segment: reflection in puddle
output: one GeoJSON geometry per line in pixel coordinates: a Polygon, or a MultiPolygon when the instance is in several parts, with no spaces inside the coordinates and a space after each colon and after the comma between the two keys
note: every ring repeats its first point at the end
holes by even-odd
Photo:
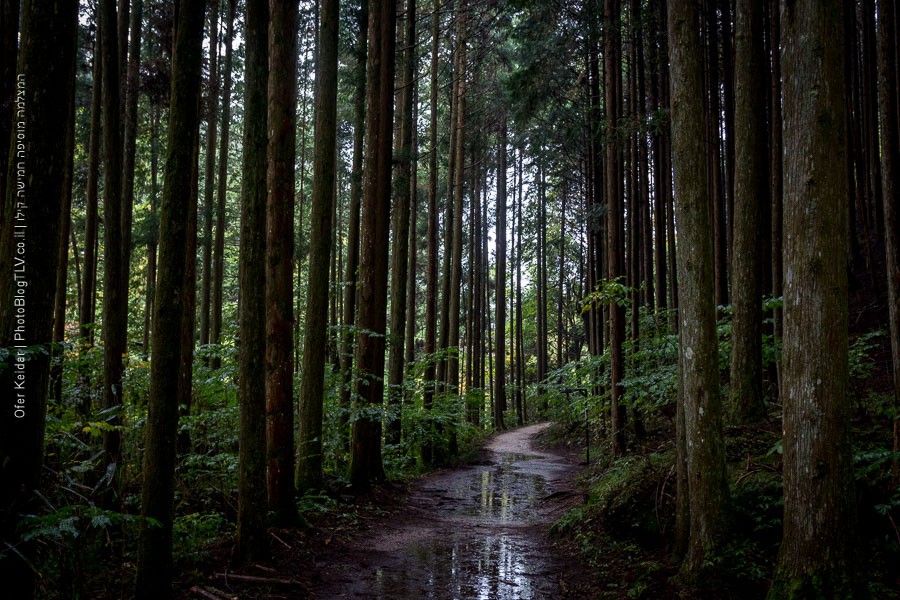
{"type": "Polygon", "coordinates": [[[535,555],[528,540],[513,533],[500,533],[480,536],[476,539],[451,534],[449,538],[425,540],[406,549],[404,559],[400,564],[382,567],[376,571],[375,586],[371,597],[380,598],[485,599],[528,599],[552,597],[558,590],[556,581],[546,581],[546,567],[540,557],[535,555]]]}
{"type": "Polygon", "coordinates": [[[390,599],[422,598],[445,599],[483,599],[488,600],[550,598],[559,595],[558,584],[546,554],[537,541],[520,528],[542,521],[537,509],[538,501],[548,493],[545,476],[557,466],[536,456],[503,454],[496,465],[472,467],[461,471],[443,486],[426,488],[426,492],[443,500],[434,509],[446,530],[431,530],[408,543],[395,556],[376,569],[372,588],[355,596],[390,599]]]}

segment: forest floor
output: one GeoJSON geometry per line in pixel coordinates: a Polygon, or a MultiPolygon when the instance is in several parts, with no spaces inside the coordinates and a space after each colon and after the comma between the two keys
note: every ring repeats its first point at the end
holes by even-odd
{"type": "Polygon", "coordinates": [[[223,568],[207,574],[207,581],[184,582],[184,598],[287,598],[456,599],[523,599],[585,598],[594,596],[590,588],[596,579],[578,557],[572,541],[549,536],[550,526],[571,507],[583,501],[574,481],[579,469],[577,456],[562,449],[539,449],[536,438],[550,426],[546,422],[499,434],[490,439],[477,460],[463,466],[436,471],[411,482],[381,486],[367,497],[357,498],[308,530],[273,530],[273,559],[263,565],[250,565],[232,573],[223,568]]]}

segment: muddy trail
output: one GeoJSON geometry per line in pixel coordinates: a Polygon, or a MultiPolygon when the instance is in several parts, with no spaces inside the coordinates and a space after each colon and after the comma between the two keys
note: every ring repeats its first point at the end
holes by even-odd
{"type": "Polygon", "coordinates": [[[482,462],[430,474],[412,486],[407,503],[398,511],[357,536],[351,543],[320,556],[317,565],[321,579],[309,590],[314,598],[443,599],[541,599],[566,597],[566,561],[556,555],[547,534],[550,524],[576,501],[573,479],[577,468],[573,459],[535,448],[535,437],[550,424],[528,426],[496,436],[488,443],[482,462]]]}

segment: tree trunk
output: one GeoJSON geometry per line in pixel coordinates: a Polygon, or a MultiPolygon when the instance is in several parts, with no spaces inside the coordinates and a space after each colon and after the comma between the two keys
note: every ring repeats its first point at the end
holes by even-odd
{"type": "MultiPolygon", "coordinates": [[[[897,183],[900,178],[900,127],[898,121],[897,73],[893,65],[897,55],[897,46],[893,27],[896,16],[894,2],[879,0],[878,49],[879,101],[882,130],[882,175],[883,207],[885,230],[885,249],[888,291],[888,303],[892,350],[892,363],[895,403],[900,399],[900,225],[898,211],[900,207],[900,188],[897,183]]],[[[900,482],[900,428],[900,413],[894,417],[894,481],[900,482]]]]}
{"type": "Polygon", "coordinates": [[[361,208],[366,102],[366,63],[368,36],[368,0],[360,0],[358,15],[358,33],[356,51],[356,69],[354,75],[355,83],[353,105],[354,132],[350,190],[349,222],[347,236],[347,257],[344,276],[344,302],[341,328],[340,367],[342,374],[342,383],[340,393],[340,405],[342,410],[340,422],[340,436],[346,451],[349,439],[349,415],[351,408],[352,375],[353,355],[353,326],[355,322],[359,256],[360,213],[361,208]]]}
{"type": "MultiPolygon", "coordinates": [[[[214,344],[221,344],[223,302],[224,272],[224,250],[225,230],[227,223],[226,207],[227,191],[227,179],[231,117],[232,65],[234,26],[237,0],[228,0],[228,19],[226,28],[222,102],[222,129],[219,141],[219,156],[215,238],[213,252],[213,282],[211,294],[210,341],[214,344]]],[[[216,369],[221,365],[218,356],[212,361],[211,366],[216,369]]]]}
{"type": "Polygon", "coordinates": [[[238,399],[240,410],[240,428],[238,494],[238,516],[235,549],[233,555],[235,563],[249,562],[268,555],[267,522],[266,465],[265,360],[266,344],[265,333],[266,187],[267,153],[268,9],[267,0],[248,0],[244,35],[246,52],[241,209],[240,263],[238,399]]]}
{"type": "Polygon", "coordinates": [[[785,201],[784,210],[784,260],[785,264],[783,378],[784,529],[782,543],[769,598],[852,597],[862,593],[855,557],[855,493],[850,441],[850,406],[848,392],[848,214],[847,127],[845,116],[843,8],[840,0],[800,0],[782,8],[781,25],[783,33],[785,201]]]}
{"type": "Polygon", "coordinates": [[[360,377],[354,386],[359,399],[359,412],[352,428],[350,483],[357,489],[367,489],[371,482],[384,479],[381,449],[381,419],[384,385],[383,377],[384,367],[387,291],[390,199],[393,121],[396,5],[395,0],[372,0],[370,4],[369,41],[367,72],[367,108],[366,153],[360,253],[360,284],[358,290],[357,344],[354,355],[360,377]]]}
{"type": "MultiPolygon", "coordinates": [[[[149,357],[151,348],[150,344],[151,340],[152,314],[154,307],[154,300],[156,284],[157,258],[157,253],[159,238],[158,226],[152,226],[147,245],[147,267],[146,290],[144,309],[143,340],[142,347],[144,358],[149,357]]],[[[150,137],[151,156],[150,209],[152,215],[156,216],[158,212],[158,194],[159,142],[160,111],[158,106],[153,106],[151,118],[150,137]]]]}
{"type": "MultiPolygon", "coordinates": [[[[770,17],[770,29],[769,34],[772,49],[770,92],[770,153],[771,227],[771,257],[772,296],[776,298],[783,298],[783,265],[782,240],[783,236],[782,203],[783,194],[782,133],[782,107],[781,78],[780,27],[779,0],[771,0],[769,5],[770,17]]],[[[777,306],[773,311],[773,342],[778,343],[782,337],[783,310],[777,306]]],[[[780,396],[781,380],[781,362],[780,358],[775,365],[777,385],[776,396],[780,396]]]]}
{"type": "Polygon", "coordinates": [[[405,355],[405,336],[407,305],[407,278],[414,278],[414,274],[408,271],[410,244],[409,230],[411,209],[411,191],[410,183],[415,165],[412,160],[413,144],[413,104],[415,80],[414,57],[416,33],[415,22],[416,7],[415,0],[407,0],[404,18],[405,31],[399,111],[397,119],[399,123],[399,141],[396,172],[394,180],[394,206],[392,211],[394,239],[391,255],[391,322],[388,391],[388,405],[386,435],[386,443],[396,445],[400,443],[402,428],[401,424],[405,355]]]}
{"type": "MultiPolygon", "coordinates": [[[[95,318],[95,304],[98,221],[98,185],[101,145],[102,68],[100,30],[103,25],[98,25],[97,36],[94,46],[90,132],[88,154],[85,208],[84,277],[82,288],[82,294],[79,300],[79,314],[80,334],[85,344],[93,344],[93,325],[95,318]]],[[[82,410],[85,415],[90,411],[90,395],[86,393],[82,410]]]]}
{"type": "MultiPolygon", "coordinates": [[[[606,159],[607,239],[608,279],[613,282],[626,274],[623,267],[624,245],[624,211],[621,186],[621,153],[617,139],[617,124],[621,114],[621,64],[620,51],[621,45],[620,30],[621,8],[619,0],[606,0],[606,34],[604,55],[606,84],[606,159]]],[[[625,307],[613,302],[609,305],[610,317],[610,402],[612,436],[612,452],[614,456],[624,455],[626,451],[625,439],[626,423],[625,407],[621,400],[622,390],[620,383],[624,376],[624,360],[622,351],[625,335],[625,307]]]]}
{"type": "Polygon", "coordinates": [[[0,571],[6,596],[27,600],[34,596],[36,579],[32,563],[37,557],[35,544],[22,541],[18,529],[22,515],[35,514],[44,508],[36,496],[42,465],[50,364],[49,359],[60,242],[59,229],[65,194],[67,146],[59,141],[59,133],[67,129],[74,82],[77,5],[76,1],[26,1],[23,11],[23,28],[15,80],[6,186],[2,197],[4,226],[0,232],[0,323],[0,345],[11,352],[0,372],[0,390],[7,408],[0,417],[0,544],[18,549],[0,554],[0,571]]]}
{"type": "MultiPolygon", "coordinates": [[[[438,118],[438,71],[440,24],[439,9],[441,0],[434,0],[432,11],[432,28],[430,78],[429,161],[429,189],[428,193],[427,226],[426,296],[425,307],[425,334],[424,351],[426,363],[424,372],[423,409],[426,413],[425,420],[429,419],[428,411],[432,408],[435,389],[436,370],[435,366],[438,274],[438,212],[437,191],[439,175],[438,171],[437,142],[438,118]]],[[[429,437],[425,436],[421,450],[423,463],[429,465],[433,462],[432,449],[429,437]]]]}
{"type": "Polygon", "coordinates": [[[732,254],[732,285],[733,323],[730,388],[731,400],[738,422],[747,423],[766,417],[762,394],[762,263],[761,216],[763,208],[769,206],[769,182],[766,119],[765,115],[767,66],[764,44],[764,6],[756,0],[738,0],[736,14],[736,69],[735,145],[736,151],[735,171],[734,246],[732,254]]]}
{"type": "Polygon", "coordinates": [[[75,135],[75,85],[70,85],[69,112],[66,123],[66,153],[62,203],[60,215],[58,253],[54,307],[53,311],[54,317],[52,338],[51,359],[52,368],[50,378],[51,392],[50,397],[60,406],[62,402],[62,384],[64,349],[62,345],[65,337],[68,271],[68,242],[71,231],[71,214],[73,189],[75,135]]]}
{"type": "Polygon", "coordinates": [[[126,352],[127,322],[127,282],[124,270],[122,225],[123,205],[122,189],[121,98],[119,54],[115,0],[101,0],[101,54],[103,74],[103,101],[104,207],[104,293],[103,311],[104,377],[102,408],[109,413],[107,423],[116,429],[104,430],[104,468],[115,475],[111,481],[112,489],[105,491],[103,503],[111,508],[118,506],[121,476],[117,474],[121,461],[121,433],[117,428],[121,424],[120,408],[122,401],[123,356],[126,352]]]}
{"type": "Polygon", "coordinates": [[[675,172],[677,221],[679,225],[678,274],[681,285],[679,292],[679,331],[680,383],[683,389],[684,437],[686,444],[687,484],[690,501],[690,540],[681,571],[687,580],[697,579],[704,569],[704,563],[714,558],[720,550],[728,526],[729,512],[729,495],[720,397],[714,280],[713,233],[710,221],[710,196],[706,179],[703,122],[696,116],[702,114],[702,56],[697,24],[697,11],[693,0],[676,0],[669,5],[669,55],[671,67],[673,154],[675,172]]]}
{"type": "MultiPolygon", "coordinates": [[[[178,397],[179,419],[190,415],[192,404],[193,364],[196,336],[197,280],[197,244],[199,192],[199,162],[200,142],[198,133],[193,152],[189,202],[187,221],[187,234],[184,250],[185,257],[184,278],[182,297],[182,318],[180,342],[182,347],[179,375],[181,381],[178,387],[178,397]]],[[[190,451],[190,431],[185,429],[178,432],[177,449],[179,453],[184,454],[190,451]]]]}
{"type": "Polygon", "coordinates": [[[180,379],[171,375],[179,372],[183,358],[182,343],[184,311],[183,298],[192,174],[194,170],[194,151],[199,139],[199,98],[203,12],[201,0],[183,0],[178,16],[173,61],[165,176],[160,215],[159,275],[156,291],[153,339],[154,356],[152,361],[148,416],[145,428],[141,514],[144,519],[152,518],[159,522],[159,527],[149,526],[146,520],[141,521],[141,533],[138,550],[136,597],[140,600],[168,597],[171,593],[172,569],[172,540],[175,460],[180,379]]]}
{"type": "Polygon", "coordinates": [[[214,0],[209,7],[209,81],[206,148],[205,152],[203,210],[202,267],[199,344],[205,345],[210,343],[211,290],[213,273],[212,262],[213,230],[213,212],[216,164],[216,149],[219,84],[218,61],[218,26],[219,4],[218,0],[214,0]]]}
{"type": "Polygon", "coordinates": [[[296,126],[296,91],[298,6],[296,1],[283,2],[272,0],[270,4],[269,47],[268,127],[269,131],[267,185],[266,327],[267,333],[266,358],[267,476],[269,508],[276,513],[279,524],[286,525],[297,522],[294,487],[293,388],[293,275],[292,270],[294,254],[294,177],[296,126]]]}
{"type": "Polygon", "coordinates": [[[452,255],[451,256],[449,313],[447,347],[452,351],[447,360],[446,382],[449,392],[459,393],[459,355],[461,298],[462,288],[463,198],[465,167],[466,82],[467,62],[466,40],[467,10],[463,0],[459,0],[459,11],[457,25],[457,52],[458,70],[456,74],[458,84],[455,120],[455,167],[453,171],[453,188],[452,255]]]}
{"type": "MultiPolygon", "coordinates": [[[[124,103],[124,136],[122,210],[122,265],[125,291],[128,287],[130,268],[133,212],[136,144],[138,131],[138,99],[140,91],[139,69],[141,61],[141,49],[143,0],[132,0],[133,5],[130,12],[130,38],[129,42],[124,103]]],[[[125,59],[125,44],[120,46],[122,54],[121,61],[125,59]]]]}
{"type": "Polygon", "coordinates": [[[335,193],[338,44],[339,4],[337,0],[323,0],[320,4],[320,22],[315,97],[315,147],[311,215],[310,250],[303,357],[303,375],[300,392],[300,421],[298,447],[297,480],[300,491],[320,489],[322,485],[322,430],[325,366],[327,339],[329,288],[329,266],[332,244],[332,204],[335,193]]]}
{"type": "Polygon", "coordinates": [[[507,214],[507,146],[508,134],[506,112],[500,114],[500,129],[498,153],[496,213],[496,302],[495,306],[496,314],[496,350],[494,388],[494,427],[498,430],[505,429],[503,410],[506,403],[506,337],[505,333],[506,323],[506,279],[507,269],[506,250],[507,214]]]}

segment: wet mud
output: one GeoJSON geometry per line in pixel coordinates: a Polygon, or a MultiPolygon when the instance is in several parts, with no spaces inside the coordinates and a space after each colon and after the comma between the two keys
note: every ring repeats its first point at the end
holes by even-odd
{"type": "Polygon", "coordinates": [[[432,473],[412,487],[408,502],[399,513],[377,524],[352,542],[354,551],[340,561],[320,565],[321,581],[310,590],[315,598],[430,599],[543,599],[564,597],[561,575],[566,567],[555,554],[546,533],[549,527],[573,502],[575,465],[564,457],[534,448],[533,437],[549,425],[540,423],[496,436],[488,445],[485,460],[478,464],[432,473]]]}

